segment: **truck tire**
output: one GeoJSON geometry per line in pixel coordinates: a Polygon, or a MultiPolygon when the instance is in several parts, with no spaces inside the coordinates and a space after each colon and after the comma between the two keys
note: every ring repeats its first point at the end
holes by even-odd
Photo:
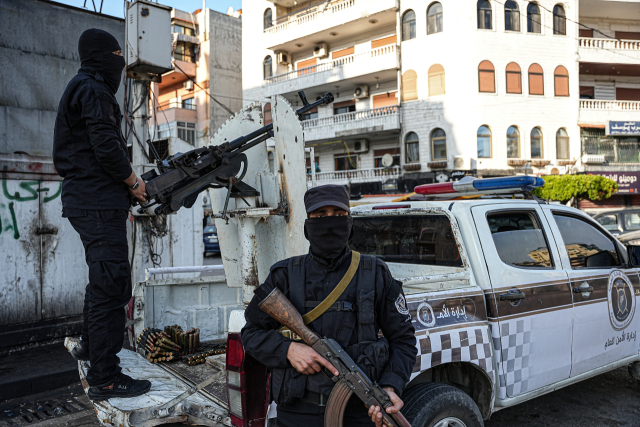
{"type": "Polygon", "coordinates": [[[401,411],[413,427],[484,427],[482,416],[476,404],[469,395],[454,387],[439,383],[421,383],[405,391],[403,396],[405,404],[401,411]]]}

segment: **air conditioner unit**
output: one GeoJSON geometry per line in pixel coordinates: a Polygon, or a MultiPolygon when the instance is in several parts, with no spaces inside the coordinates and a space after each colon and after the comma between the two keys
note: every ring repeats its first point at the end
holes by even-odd
{"type": "Polygon", "coordinates": [[[189,81],[185,81],[183,84],[184,89],[191,90],[195,89],[194,88],[194,84],[192,80],[188,80],[189,81]]]}
{"type": "Polygon", "coordinates": [[[471,168],[471,159],[470,157],[462,156],[456,156],[454,157],[453,168],[455,170],[470,170],[471,168]]]}
{"type": "Polygon", "coordinates": [[[277,64],[282,65],[289,65],[290,63],[290,57],[288,53],[283,51],[275,51],[276,59],[277,64]]]}
{"type": "Polygon", "coordinates": [[[369,97],[369,87],[366,85],[360,85],[362,86],[357,86],[354,91],[354,98],[357,99],[369,97]]]}
{"type": "Polygon", "coordinates": [[[324,58],[328,57],[329,53],[329,48],[328,44],[324,43],[321,43],[315,47],[313,52],[313,56],[317,58],[324,58]]]}
{"type": "Polygon", "coordinates": [[[585,164],[601,164],[605,162],[605,155],[601,155],[587,154],[583,156],[582,162],[585,164]]]}
{"type": "Polygon", "coordinates": [[[369,151],[369,144],[368,140],[364,139],[366,140],[358,140],[354,142],[354,148],[353,152],[356,153],[365,153],[369,151]]]}

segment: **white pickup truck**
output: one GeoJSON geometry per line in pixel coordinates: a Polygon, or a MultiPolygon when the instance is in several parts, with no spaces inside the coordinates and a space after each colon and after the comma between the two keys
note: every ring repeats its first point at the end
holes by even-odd
{"type": "MultiPolygon", "coordinates": [[[[415,201],[355,207],[352,212],[355,233],[351,243],[353,250],[380,257],[388,264],[393,276],[402,281],[416,335],[417,359],[403,398],[405,406],[402,412],[414,427],[481,427],[492,413],[624,365],[639,381],[640,315],[635,318],[636,300],[640,294],[639,247],[624,248],[599,224],[576,209],[533,199],[515,199],[500,193],[521,192],[539,184],[540,178],[516,177],[429,185],[417,188],[426,198],[486,194],[490,195],[467,200],[415,201]]],[[[264,279],[272,258],[282,257],[278,239],[297,242],[284,252],[288,256],[305,251],[299,231],[292,228],[304,215],[295,181],[282,182],[288,160],[295,156],[295,150],[280,151],[280,189],[287,189],[290,218],[286,220],[263,206],[283,206],[282,201],[266,199],[231,208],[236,223],[216,220],[226,276],[149,280],[137,284],[131,317],[135,334],[147,327],[161,328],[172,323],[200,327],[203,338],[228,340],[228,353],[207,365],[192,367],[182,363],[152,365],[134,351],[121,351],[121,365],[128,375],[153,381],[151,392],[136,399],[114,399],[93,404],[103,425],[126,426],[151,426],[178,421],[193,425],[253,427],[266,425],[278,411],[268,405],[267,370],[242,351],[239,333],[244,323],[242,306],[251,296],[252,287],[264,279]],[[196,391],[194,385],[212,376],[215,381],[196,391]],[[176,397],[190,390],[196,392],[180,401],[176,397]],[[249,224],[249,235],[242,231],[249,224]]],[[[286,127],[279,117],[289,108],[278,98],[275,103],[274,130],[286,127]]],[[[81,361],[79,370],[84,383],[87,364],[81,361]]],[[[264,175],[259,182],[266,188],[270,178],[264,175]]],[[[293,161],[302,170],[304,162],[293,161]]],[[[68,339],[68,348],[76,344],[68,339]]],[[[276,132],[276,146],[281,143],[276,132]]]]}

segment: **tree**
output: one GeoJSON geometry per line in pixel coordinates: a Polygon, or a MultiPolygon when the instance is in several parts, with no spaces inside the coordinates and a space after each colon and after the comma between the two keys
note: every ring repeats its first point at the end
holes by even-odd
{"type": "Polygon", "coordinates": [[[599,175],[551,175],[542,177],[545,181],[545,186],[534,189],[533,194],[538,197],[549,200],[554,200],[562,202],[575,207],[580,199],[599,200],[603,200],[609,198],[617,192],[618,188],[618,184],[614,181],[599,175]]]}

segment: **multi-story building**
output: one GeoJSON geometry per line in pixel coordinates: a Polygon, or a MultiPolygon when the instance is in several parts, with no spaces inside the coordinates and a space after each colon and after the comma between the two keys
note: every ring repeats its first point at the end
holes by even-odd
{"type": "MultiPolygon", "coordinates": [[[[237,11],[236,16],[223,14],[210,9],[198,10],[192,13],[173,9],[171,13],[172,50],[174,69],[163,75],[160,83],[154,83],[152,87],[150,129],[154,141],[167,141],[169,137],[178,138],[196,147],[207,145],[210,138],[231,115],[221,104],[234,112],[242,108],[241,57],[241,22],[237,11]],[[215,102],[209,95],[213,96],[219,103],[215,102]]],[[[169,146],[158,143],[160,149],[169,146]]]]}
{"type": "MultiPolygon", "coordinates": [[[[539,175],[589,172],[597,153],[629,150],[635,152],[635,169],[639,167],[637,141],[608,136],[603,127],[608,122],[639,120],[640,44],[631,40],[640,34],[640,16],[637,2],[609,2],[596,0],[540,1],[466,0],[463,8],[458,0],[342,0],[317,3],[289,0],[252,0],[243,6],[243,86],[245,103],[260,100],[269,109],[270,98],[280,94],[297,106],[296,91],[304,90],[310,100],[327,91],[335,93],[335,103],[308,114],[303,124],[306,145],[314,146],[319,182],[350,184],[352,194],[411,191],[416,184],[456,179],[466,174],[489,177],[526,173],[539,175]]],[[[602,167],[619,168],[620,154],[605,154],[602,167]]]]}

